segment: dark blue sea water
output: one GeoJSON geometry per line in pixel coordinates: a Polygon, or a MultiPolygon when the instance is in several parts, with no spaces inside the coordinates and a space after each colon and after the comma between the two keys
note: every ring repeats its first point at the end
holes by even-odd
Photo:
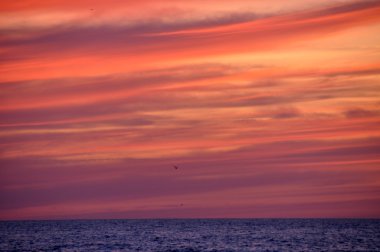
{"type": "Polygon", "coordinates": [[[155,220],[83,220],[61,221],[12,221],[0,222],[0,251],[6,251],[160,251],[297,251],[380,251],[380,220],[338,219],[234,219],[164,220],[159,219],[155,220]]]}

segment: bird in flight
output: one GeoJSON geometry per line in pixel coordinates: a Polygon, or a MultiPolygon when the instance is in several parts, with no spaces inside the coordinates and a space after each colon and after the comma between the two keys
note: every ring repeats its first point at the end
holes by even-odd
{"type": "Polygon", "coordinates": [[[173,164],[174,169],[176,169],[177,171],[178,167],[179,166],[174,165],[173,164]]]}

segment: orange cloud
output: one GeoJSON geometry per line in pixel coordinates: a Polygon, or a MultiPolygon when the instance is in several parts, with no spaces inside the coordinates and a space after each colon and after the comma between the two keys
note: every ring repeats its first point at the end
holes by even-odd
{"type": "Polygon", "coordinates": [[[297,0],[285,1],[222,1],[216,6],[214,1],[96,1],[28,1],[0,3],[0,67],[0,219],[51,218],[238,217],[379,217],[378,195],[380,174],[378,152],[380,144],[379,76],[380,72],[378,37],[380,5],[378,1],[305,1],[297,0]]]}

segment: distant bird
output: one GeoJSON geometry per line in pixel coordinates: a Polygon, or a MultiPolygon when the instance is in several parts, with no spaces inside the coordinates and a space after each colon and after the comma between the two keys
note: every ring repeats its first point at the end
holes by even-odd
{"type": "Polygon", "coordinates": [[[179,166],[174,165],[174,167],[173,165],[174,169],[176,169],[177,171],[178,167],[179,166]]]}

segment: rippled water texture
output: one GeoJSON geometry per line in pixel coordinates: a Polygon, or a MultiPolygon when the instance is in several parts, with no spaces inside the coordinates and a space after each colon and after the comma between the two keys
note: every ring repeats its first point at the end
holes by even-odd
{"type": "Polygon", "coordinates": [[[39,251],[337,251],[380,251],[380,220],[319,219],[231,219],[222,220],[84,220],[62,221],[18,221],[0,222],[0,251],[28,250],[39,251]]]}

